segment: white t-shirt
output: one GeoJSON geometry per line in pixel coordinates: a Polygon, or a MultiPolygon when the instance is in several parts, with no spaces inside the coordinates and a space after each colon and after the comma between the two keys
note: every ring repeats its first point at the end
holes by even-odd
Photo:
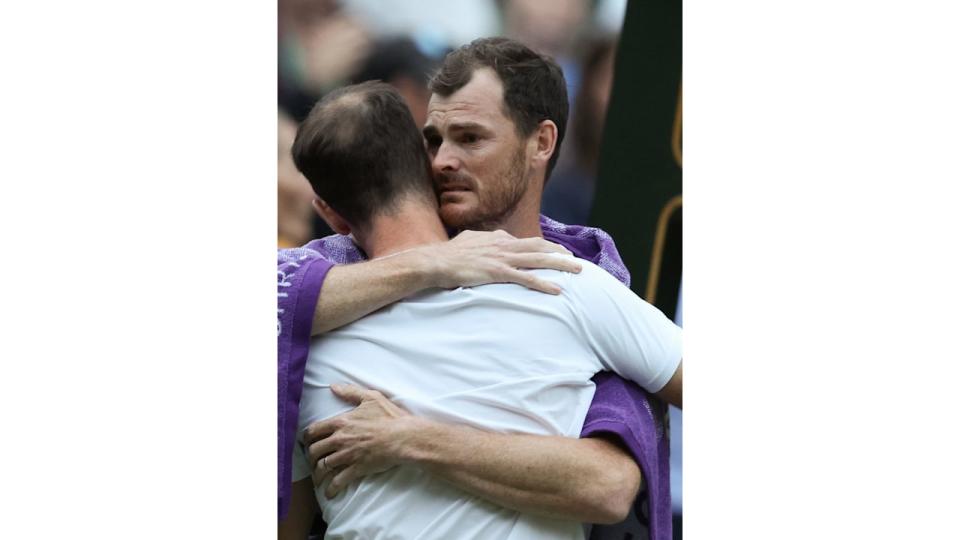
{"type": "MultiPolygon", "coordinates": [[[[423,292],[313,340],[306,366],[298,432],[312,423],[353,409],[331,393],[329,383],[349,383],[379,391],[411,413],[449,423],[464,424],[491,431],[578,437],[595,390],[591,377],[599,371],[610,370],[655,393],[670,380],[681,360],[681,329],[601,268],[585,260],[580,275],[540,269],[532,272],[561,285],[563,292],[555,297],[509,283],[423,292]]],[[[584,538],[583,527],[577,522],[534,517],[509,510],[466,493],[414,466],[400,466],[353,484],[330,501],[317,490],[329,538],[584,538]]],[[[299,456],[295,456],[294,481],[310,475],[298,443],[299,456]]]]}

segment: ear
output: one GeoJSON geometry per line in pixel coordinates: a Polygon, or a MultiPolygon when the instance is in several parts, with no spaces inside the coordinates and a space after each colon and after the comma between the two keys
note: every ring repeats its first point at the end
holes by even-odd
{"type": "Polygon", "coordinates": [[[344,219],[323,200],[315,197],[312,201],[313,207],[317,213],[328,225],[336,233],[343,235],[349,235],[351,231],[349,223],[344,219]]]}
{"type": "Polygon", "coordinates": [[[534,164],[538,165],[545,169],[551,157],[555,153],[558,134],[558,130],[556,124],[551,120],[544,120],[540,122],[531,139],[531,144],[534,152],[532,157],[534,164]]]}

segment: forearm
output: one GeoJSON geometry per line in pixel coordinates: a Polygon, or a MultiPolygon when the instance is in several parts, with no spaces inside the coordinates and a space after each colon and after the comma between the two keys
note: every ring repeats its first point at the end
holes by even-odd
{"type": "Polygon", "coordinates": [[[429,261],[410,252],[405,252],[389,257],[356,264],[334,266],[327,274],[315,309],[311,335],[317,335],[355,321],[383,307],[424,289],[436,286],[429,261]]]}
{"type": "Polygon", "coordinates": [[[278,540],[306,540],[309,535],[316,509],[316,502],[311,481],[308,478],[294,483],[292,487],[290,507],[287,516],[278,523],[278,540]]]}
{"type": "Polygon", "coordinates": [[[551,294],[559,294],[559,287],[550,281],[519,269],[543,268],[569,272],[580,272],[581,266],[573,257],[553,257],[551,253],[569,253],[565,248],[539,238],[517,239],[502,231],[488,232],[465,231],[451,241],[424,245],[390,256],[362,263],[333,267],[326,276],[314,313],[311,335],[316,335],[354,321],[374,311],[424,289],[436,287],[446,288],[467,287],[490,283],[516,283],[532,289],[551,294]]]}
{"type": "Polygon", "coordinates": [[[465,427],[415,419],[415,427],[404,445],[404,460],[418,465],[470,493],[511,509],[526,513],[593,523],[615,523],[623,520],[632,505],[640,484],[639,468],[630,456],[613,442],[599,438],[577,439],[555,436],[492,433],[465,427]]]}

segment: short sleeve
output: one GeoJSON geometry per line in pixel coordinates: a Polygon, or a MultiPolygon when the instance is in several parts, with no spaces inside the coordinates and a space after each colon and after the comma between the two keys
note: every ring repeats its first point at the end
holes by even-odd
{"type": "Polygon", "coordinates": [[[303,445],[299,442],[295,442],[293,447],[292,468],[291,466],[292,474],[291,482],[293,483],[311,476],[310,468],[303,445]]]}
{"type": "Polygon", "coordinates": [[[566,288],[571,298],[586,340],[597,355],[604,368],[635,382],[649,392],[656,392],[662,389],[674,374],[682,359],[682,330],[658,309],[640,298],[628,288],[604,271],[593,265],[585,264],[581,275],[571,276],[571,286],[566,288]]]}

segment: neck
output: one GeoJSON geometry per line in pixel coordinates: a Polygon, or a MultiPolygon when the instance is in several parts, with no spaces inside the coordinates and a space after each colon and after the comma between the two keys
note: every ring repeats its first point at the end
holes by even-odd
{"type": "Polygon", "coordinates": [[[513,212],[512,212],[493,228],[504,230],[517,238],[538,237],[542,237],[542,231],[539,218],[540,213],[539,211],[540,207],[539,202],[535,204],[525,205],[522,199],[513,212]]]}
{"type": "Polygon", "coordinates": [[[379,215],[373,218],[369,231],[357,236],[357,241],[371,259],[387,256],[422,245],[446,241],[448,236],[439,218],[436,207],[417,200],[407,200],[398,206],[398,210],[390,214],[379,215]]]}
{"type": "Polygon", "coordinates": [[[531,182],[525,193],[514,208],[496,227],[504,230],[517,238],[542,237],[542,232],[539,219],[542,200],[543,180],[537,182],[531,182]]]}

